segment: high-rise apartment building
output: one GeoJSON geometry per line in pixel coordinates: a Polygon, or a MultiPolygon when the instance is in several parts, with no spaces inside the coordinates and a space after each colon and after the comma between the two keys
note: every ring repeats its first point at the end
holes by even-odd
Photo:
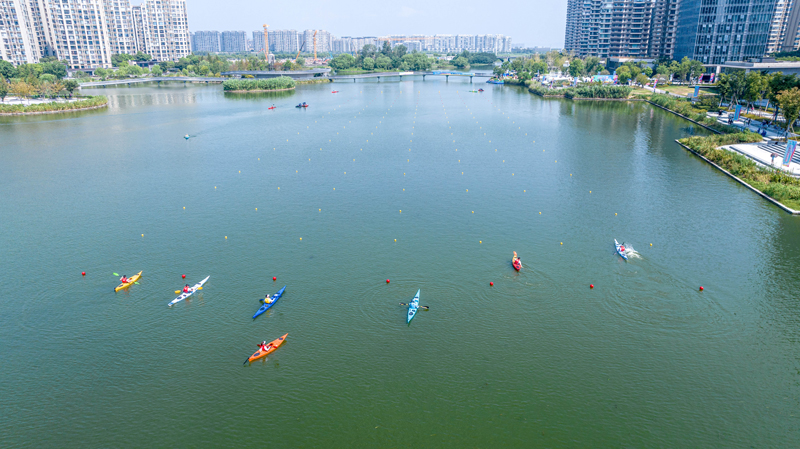
{"type": "MultiPolygon", "coordinates": [[[[270,51],[274,53],[290,53],[297,52],[299,48],[298,43],[298,33],[294,30],[276,30],[268,32],[270,51]]],[[[264,53],[264,38],[263,31],[252,31],[253,42],[253,51],[264,53]]]]}
{"type": "Polygon", "coordinates": [[[300,37],[301,43],[304,42],[304,52],[314,52],[314,33],[317,32],[316,37],[316,50],[318,54],[326,53],[331,51],[331,34],[324,30],[304,30],[300,37]]]}
{"type": "Polygon", "coordinates": [[[796,0],[778,0],[776,4],[775,11],[770,29],[767,47],[767,52],[771,53],[785,51],[793,51],[800,48],[800,40],[798,40],[798,36],[800,24],[800,1],[796,0]]]}
{"type": "Polygon", "coordinates": [[[224,52],[233,53],[246,52],[247,48],[246,44],[247,38],[246,32],[242,31],[223,31],[221,34],[221,51],[224,52]]]}
{"type": "Polygon", "coordinates": [[[221,51],[220,32],[216,31],[196,31],[192,37],[192,51],[199,53],[215,53],[221,51]]]}
{"type": "Polygon", "coordinates": [[[717,65],[729,61],[741,61],[751,58],[759,58],[766,54],[778,0],[682,0],[677,22],[677,34],[674,58],[679,59],[685,56],[702,62],[709,65],[717,65]]]}
{"type": "Polygon", "coordinates": [[[651,19],[654,0],[624,0],[620,1],[606,0],[573,0],[568,2],[568,27],[565,34],[565,48],[579,56],[595,56],[603,58],[615,56],[646,58],[649,54],[651,19]]]}
{"type": "Polygon", "coordinates": [[[35,19],[38,12],[38,8],[34,0],[0,0],[0,59],[8,61],[15,65],[26,63],[36,63],[43,54],[43,50],[40,46],[40,40],[37,35],[38,30],[35,19]]]}
{"type": "Polygon", "coordinates": [[[160,61],[176,60],[190,53],[190,44],[185,0],[146,0],[140,5],[131,7],[128,0],[0,0],[0,58],[16,64],[27,62],[38,62],[42,56],[54,56],[67,62],[68,67],[78,69],[111,68],[111,56],[116,53],[133,54],[140,50],[160,61]]]}
{"type": "Polygon", "coordinates": [[[674,49],[677,26],[677,18],[678,4],[680,0],[653,0],[652,21],[650,28],[649,48],[648,57],[653,58],[663,58],[672,59],[674,55],[674,49]]]}

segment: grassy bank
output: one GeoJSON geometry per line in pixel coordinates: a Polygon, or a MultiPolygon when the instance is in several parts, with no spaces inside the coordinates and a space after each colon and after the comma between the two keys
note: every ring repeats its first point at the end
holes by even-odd
{"type": "Polygon", "coordinates": [[[738,128],[719,123],[716,119],[707,116],[705,109],[698,108],[692,105],[690,101],[662,94],[655,94],[646,99],[650,102],[702,124],[721,133],[735,133],[739,132],[738,128]]]}
{"type": "Polygon", "coordinates": [[[680,139],[679,142],[703,156],[749,184],[753,187],[788,207],[800,211],[800,180],[794,178],[781,171],[757,165],[754,161],[738,153],[718,148],[725,145],[760,142],[762,137],[757,134],[750,132],[744,132],[701,137],[697,136],[680,139]]]}
{"type": "Polygon", "coordinates": [[[530,93],[545,97],[562,97],[570,99],[627,99],[630,95],[633,89],[627,86],[595,85],[587,85],[557,89],[552,89],[536,84],[530,83],[528,89],[530,93]]]}
{"type": "Polygon", "coordinates": [[[67,111],[99,107],[107,105],[108,99],[104,96],[93,96],[83,98],[73,102],[63,103],[46,103],[26,105],[15,104],[13,105],[0,103],[0,114],[30,114],[67,111]]]}
{"type": "Polygon", "coordinates": [[[273,91],[286,90],[295,88],[296,83],[291,77],[281,76],[276,78],[262,79],[234,79],[223,81],[223,90],[231,92],[264,91],[273,91]]]}
{"type": "Polygon", "coordinates": [[[325,77],[317,77],[312,79],[296,81],[296,84],[300,85],[307,84],[316,84],[329,83],[333,82],[333,80],[329,78],[325,77]]]}

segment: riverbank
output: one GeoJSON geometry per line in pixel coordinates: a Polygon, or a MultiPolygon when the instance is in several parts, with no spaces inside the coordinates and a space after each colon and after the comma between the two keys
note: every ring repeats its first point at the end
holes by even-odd
{"type": "Polygon", "coordinates": [[[275,78],[263,79],[250,78],[242,79],[231,79],[227,80],[222,83],[224,92],[275,92],[291,90],[295,88],[296,83],[292,78],[284,76],[280,76],[275,78]]]}
{"type": "Polygon", "coordinates": [[[28,105],[16,104],[0,104],[0,116],[30,115],[45,114],[50,114],[103,108],[108,105],[108,99],[104,96],[95,96],[70,102],[56,102],[32,104],[28,105]]]}
{"type": "Polygon", "coordinates": [[[276,92],[291,91],[297,89],[294,87],[289,88],[281,89],[261,89],[239,90],[230,90],[224,91],[227,93],[257,93],[272,92],[276,92]]]}

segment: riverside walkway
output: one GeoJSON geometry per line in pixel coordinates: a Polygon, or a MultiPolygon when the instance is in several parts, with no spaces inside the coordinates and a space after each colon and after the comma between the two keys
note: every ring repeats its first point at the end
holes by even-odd
{"type": "Polygon", "coordinates": [[[101,87],[119,85],[124,85],[144,83],[155,82],[172,82],[195,83],[221,83],[228,78],[214,77],[144,77],[142,78],[134,78],[119,80],[89,82],[81,83],[79,87],[101,87]]]}
{"type": "Polygon", "coordinates": [[[427,76],[444,76],[447,82],[450,76],[463,77],[469,77],[471,84],[474,77],[483,78],[490,78],[494,75],[490,73],[479,73],[457,72],[421,71],[419,72],[408,71],[404,72],[381,72],[361,74],[345,75],[331,75],[329,79],[336,81],[350,80],[351,79],[355,82],[359,79],[364,79],[375,78],[379,80],[382,78],[398,78],[402,80],[403,76],[421,76],[424,81],[427,76]]]}

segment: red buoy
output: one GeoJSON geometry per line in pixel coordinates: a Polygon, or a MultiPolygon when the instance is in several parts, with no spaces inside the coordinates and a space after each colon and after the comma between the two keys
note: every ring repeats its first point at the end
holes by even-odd
{"type": "Polygon", "coordinates": [[[273,277],[273,281],[276,281],[276,277],[273,277]]]}
{"type": "Polygon", "coordinates": [[[704,289],[703,286],[700,286],[699,289],[701,291],[705,290],[704,289]]]}
{"type": "Polygon", "coordinates": [[[389,279],[386,279],[386,282],[387,284],[391,282],[390,281],[389,279]]]}
{"type": "Polygon", "coordinates": [[[82,276],[85,276],[86,274],[85,270],[83,273],[82,271],[82,276]]]}
{"type": "Polygon", "coordinates": [[[594,287],[594,285],[592,284],[590,284],[590,289],[593,289],[594,287]]]}
{"type": "Polygon", "coordinates": [[[493,282],[490,282],[490,286],[493,286],[493,282]]]}
{"type": "Polygon", "coordinates": [[[185,279],[186,275],[184,274],[183,273],[182,278],[185,279]]]}

